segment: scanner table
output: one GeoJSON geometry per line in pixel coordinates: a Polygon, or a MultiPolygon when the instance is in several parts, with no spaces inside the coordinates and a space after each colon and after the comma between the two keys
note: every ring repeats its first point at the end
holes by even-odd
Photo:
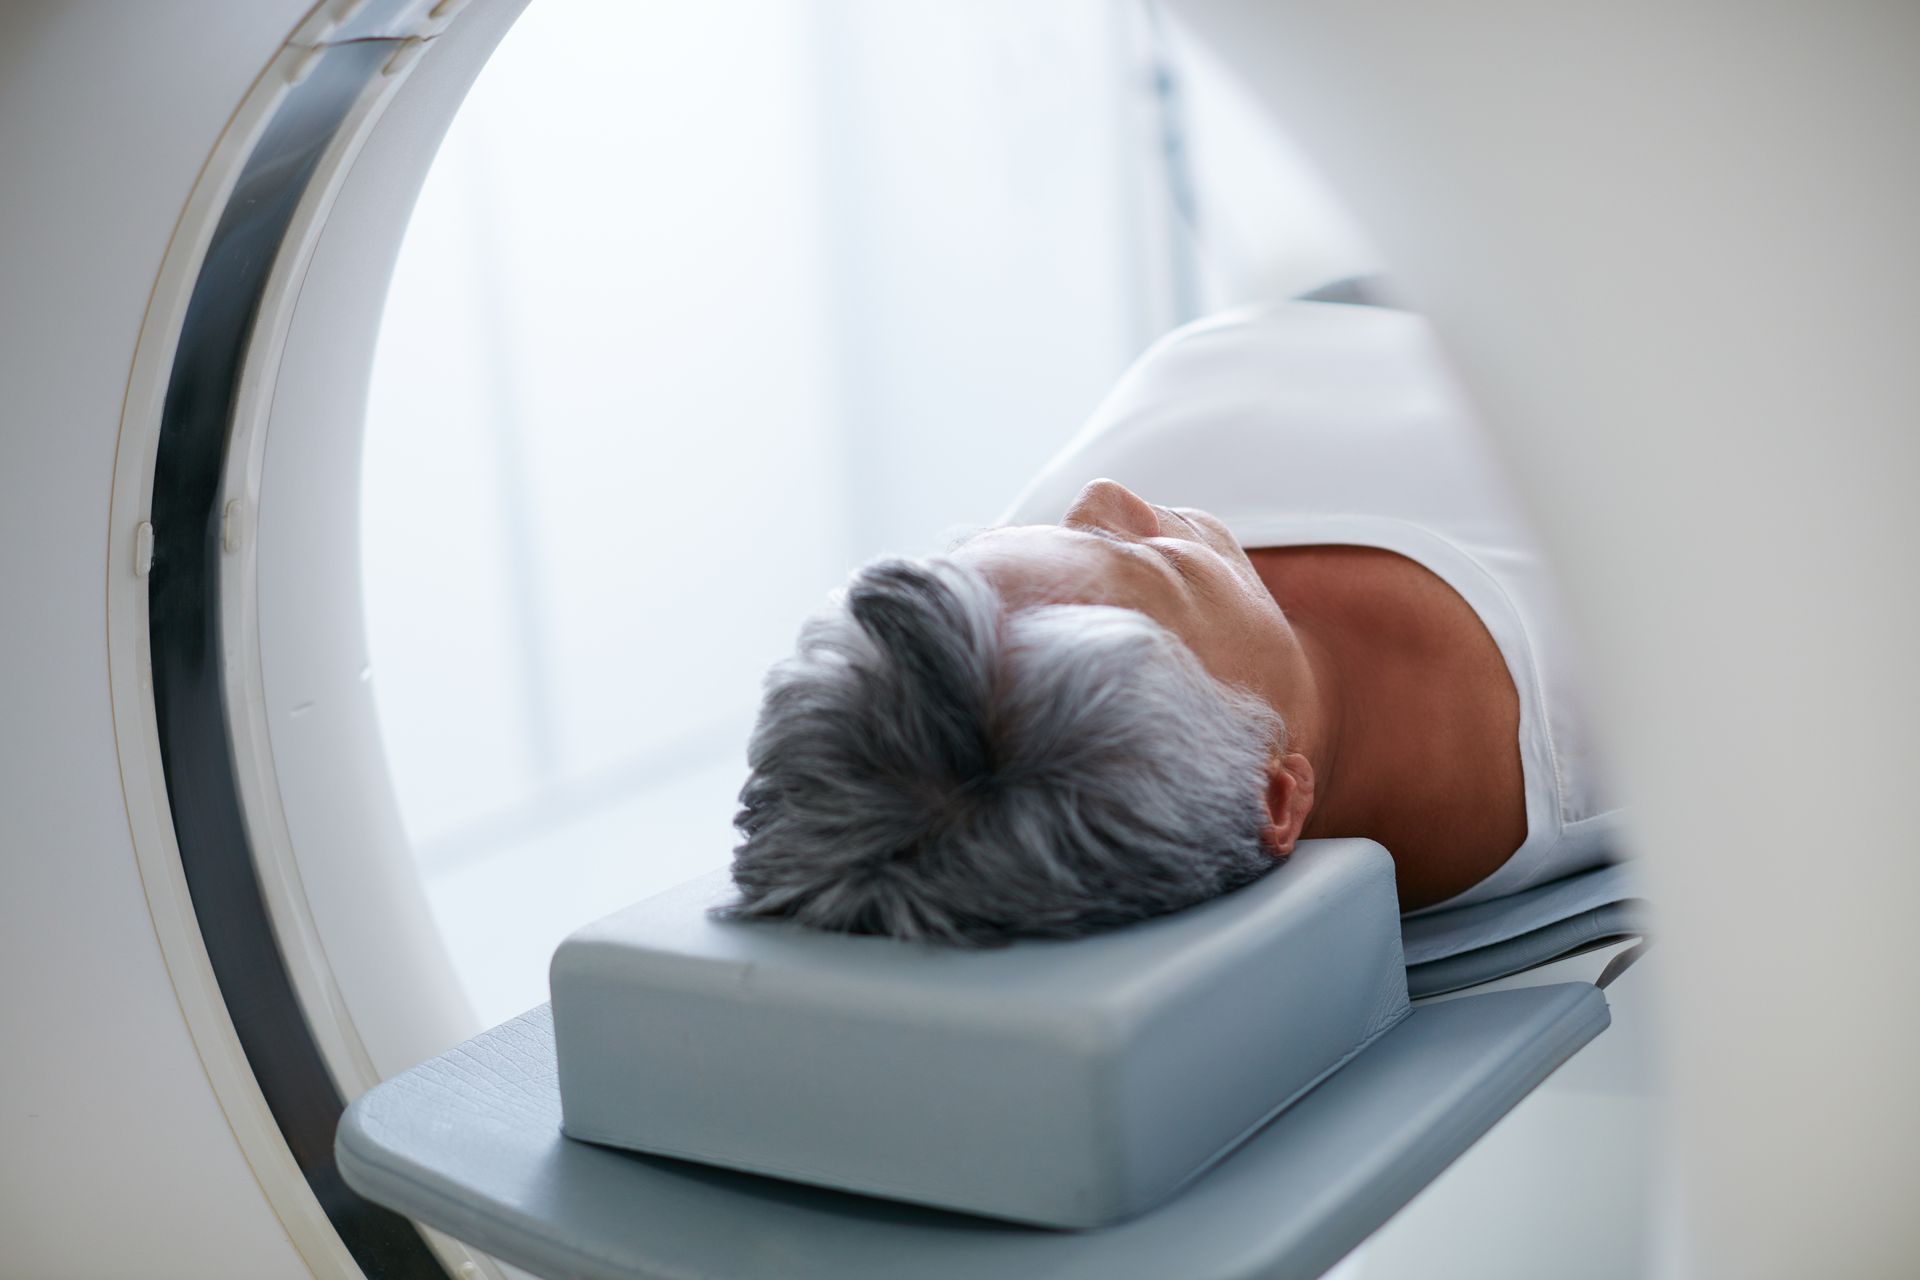
{"type": "MultiPolygon", "coordinates": [[[[1051,1122],[1018,1106],[1036,1052],[1087,1053],[1078,1040],[970,1062],[969,1071],[1006,1074],[1008,1121],[997,1129],[991,1111],[955,1117],[975,1132],[924,1125],[878,1164],[836,1164],[836,1124],[790,1126],[767,1141],[814,1143],[820,1158],[780,1178],[757,1173],[751,1123],[692,1160],[617,1148],[566,1136],[552,1012],[544,1005],[372,1089],[350,1107],[337,1136],[339,1169],[359,1193],[537,1274],[559,1277],[1089,1277],[1229,1277],[1317,1275],[1371,1233],[1609,1021],[1603,993],[1582,982],[1479,993],[1407,1009],[1397,921],[1379,890],[1384,851],[1364,841],[1320,841],[1254,887],[1192,911],[1079,943],[1025,944],[977,957],[997,984],[1033,965],[1025,1000],[967,1001],[962,963],[949,995],[987,1040],[1054,1000],[1127,1015],[1119,1025],[1154,1029],[1153,1011],[1186,1008],[1226,976],[1262,965],[1227,1003],[1188,1021],[1250,1053],[1274,1052],[1246,1033],[1264,987],[1343,989],[1312,957],[1351,966],[1371,949],[1391,954],[1400,993],[1385,1002],[1375,977],[1346,990],[1374,1008],[1321,1008],[1271,996],[1273,1010],[1332,1020],[1353,1046],[1342,1054],[1324,1034],[1301,1062],[1272,1057],[1273,1095],[1262,1100],[1243,1076],[1194,1081],[1200,1120],[1220,1127],[1251,1106],[1244,1140],[1220,1143],[1216,1133],[1164,1148],[1126,1136],[1185,1098],[1162,1064],[1145,1114],[1122,1107],[1051,1122]],[[1132,1154],[1154,1188],[1144,1212],[1127,1195],[1075,1199],[1101,1172],[1085,1153],[1132,1154]],[[1006,1177],[1039,1206],[983,1205],[997,1217],[929,1206],[929,1198],[964,1203],[1006,1177]],[[1264,945],[1254,921],[1292,918],[1299,946],[1264,945]],[[899,1181],[910,1146],[940,1177],[899,1181]],[[1344,956],[1308,924],[1339,920],[1344,956]],[[1034,1225],[1063,1215],[1104,1220],[1078,1230],[1034,1225]],[[1084,1142],[1062,1161],[1054,1146],[1084,1142]]],[[[744,1098],[756,1070],[778,1079],[782,1037],[817,1023],[781,1015],[834,1007],[836,993],[865,992],[853,1005],[912,1023],[910,1007],[874,994],[874,947],[875,939],[810,938],[706,916],[706,892],[675,899],[683,928],[655,916],[632,945],[665,967],[641,986],[673,995],[616,1039],[579,1040],[567,1051],[631,1056],[636,1072],[594,1071],[593,1089],[621,1085],[622,1143],[647,1145],[649,1105],[665,1109],[657,1133],[700,1134],[686,1113],[744,1098]],[[700,1099],[702,1060],[687,1035],[738,1017],[738,1051],[771,1026],[757,1055],[739,1052],[721,1095],[700,1099]],[[806,982],[748,984],[773,1005],[738,1004],[742,968],[768,962],[806,975],[806,982]]],[[[896,1053],[937,1085],[945,1052],[938,1039],[874,1035],[844,1037],[847,1053],[896,1053]]],[[[1166,1034],[1097,1039],[1094,1052],[1117,1056],[1087,1079],[1111,1078],[1165,1050],[1166,1034]]],[[[803,1044],[812,1105],[832,1108],[834,1035],[803,1044]]],[[[555,967],[557,1000],[569,999],[565,948],[555,967]]],[[[607,960],[607,932],[583,934],[607,960]]],[[[595,999],[632,999],[604,981],[595,999]]],[[[872,1154],[871,1136],[847,1144],[872,1154]]]]}

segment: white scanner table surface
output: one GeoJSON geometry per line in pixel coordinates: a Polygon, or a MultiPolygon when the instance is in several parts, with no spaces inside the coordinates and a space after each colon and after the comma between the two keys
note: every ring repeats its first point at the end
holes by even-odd
{"type": "Polygon", "coordinates": [[[339,1170],[358,1193],[540,1275],[588,1280],[899,1280],[974,1280],[987,1275],[1047,1280],[1241,1280],[1318,1275],[1383,1223],[1554,1069],[1608,1025],[1603,993],[1588,984],[1564,984],[1472,995],[1419,1008],[1165,1204],[1126,1222],[1087,1231],[1054,1231],[838,1192],[570,1140],[562,1134],[551,1025],[544,1006],[376,1087],[348,1108],[335,1146],[339,1170]]]}
{"type": "Polygon", "coordinates": [[[1158,1203],[1409,1013],[1391,858],[1364,839],[1304,842],[1293,856],[1253,885],[1184,911],[1082,939],[973,950],[830,933],[786,923],[717,920],[708,909],[732,896],[728,874],[720,871],[586,927],[562,944],[552,964],[552,1004],[565,1128],[569,1136],[804,1182],[1049,1226],[1086,1227],[1116,1221],[1158,1203]]]}

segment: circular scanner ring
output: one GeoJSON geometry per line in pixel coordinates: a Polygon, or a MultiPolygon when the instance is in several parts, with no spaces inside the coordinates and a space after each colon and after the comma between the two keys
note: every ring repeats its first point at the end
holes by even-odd
{"type": "MultiPolygon", "coordinates": [[[[358,5],[343,22],[336,3],[317,6],[267,67],[215,146],[176,229],[144,323],[124,411],[116,463],[108,587],[109,647],[118,749],[141,876],[173,983],[211,1084],[268,1199],[314,1273],[395,1277],[496,1274],[492,1263],[357,1196],[342,1183],[333,1160],[333,1133],[345,1103],[419,1049],[369,1050],[310,907],[276,769],[261,649],[259,541],[274,512],[259,505],[268,428],[317,249],[348,180],[367,185],[385,175],[354,173],[363,149],[453,15],[407,0],[358,5]]],[[[395,113],[413,145],[386,151],[421,172],[455,105],[523,1],[481,2],[458,33],[424,110],[395,113]]],[[[353,316],[361,330],[338,340],[338,309],[304,339],[369,355],[380,293],[420,172],[352,235],[380,245],[371,300],[353,316]]],[[[362,708],[357,760],[343,770],[384,776],[369,709],[362,708]]],[[[429,999],[458,1003],[445,973],[393,973],[398,986],[417,976],[429,999]]],[[[351,523],[334,522],[335,560],[358,558],[351,523]]],[[[420,1033],[431,1042],[472,1015],[460,1008],[420,1033]]],[[[364,367],[339,381],[364,392],[364,367]]],[[[392,923],[396,911],[369,909],[368,918],[392,923]]],[[[357,459],[358,418],[345,424],[357,459]]],[[[398,836],[389,801],[379,819],[398,836]]],[[[412,932],[432,932],[421,909],[412,932]]],[[[346,628],[358,631],[357,601],[346,628]]]]}

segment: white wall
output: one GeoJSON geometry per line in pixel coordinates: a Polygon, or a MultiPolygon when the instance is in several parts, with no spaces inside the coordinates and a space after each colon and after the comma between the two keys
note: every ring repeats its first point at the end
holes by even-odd
{"type": "Polygon", "coordinates": [[[750,0],[638,6],[540,0],[506,41],[454,126],[424,191],[388,302],[369,413],[364,507],[370,640],[390,763],[435,910],[482,1015],[501,1018],[543,998],[546,955],[574,925],[729,859],[733,805],[760,674],[852,565],[879,553],[936,551],[958,531],[991,522],[1139,350],[1188,311],[1273,289],[1277,254],[1304,288],[1352,260],[1296,158],[1242,123],[1240,105],[1126,0],[945,4],[932,0],[750,0]],[[1181,118],[1215,140],[1176,159],[1201,176],[1198,238],[1174,210],[1164,142],[1181,118]],[[1175,55],[1174,115],[1153,73],[1175,55]]]}

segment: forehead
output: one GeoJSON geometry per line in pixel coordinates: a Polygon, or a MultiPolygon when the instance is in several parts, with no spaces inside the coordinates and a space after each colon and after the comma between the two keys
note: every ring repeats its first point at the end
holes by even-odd
{"type": "Polygon", "coordinates": [[[1012,607],[1043,603],[1122,603],[1150,588],[1154,578],[1149,569],[1109,538],[1053,524],[997,527],[974,535],[952,551],[953,557],[983,572],[1012,607]]]}

